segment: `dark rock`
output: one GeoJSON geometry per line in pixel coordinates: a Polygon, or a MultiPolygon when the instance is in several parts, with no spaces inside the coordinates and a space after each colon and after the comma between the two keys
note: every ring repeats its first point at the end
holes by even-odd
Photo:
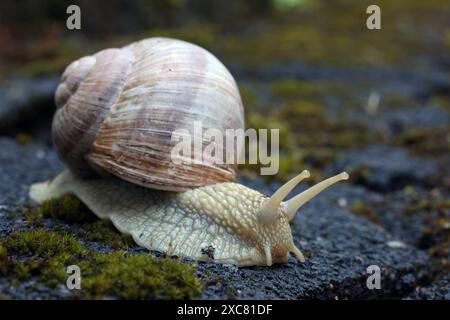
{"type": "Polygon", "coordinates": [[[39,78],[25,79],[17,78],[8,80],[0,86],[0,133],[4,134],[23,129],[24,130],[36,124],[38,118],[51,118],[51,115],[54,111],[54,92],[59,82],[59,78],[55,76],[47,76],[39,78]]]}
{"type": "Polygon", "coordinates": [[[450,275],[447,275],[443,277],[435,282],[430,286],[422,288],[417,288],[415,292],[408,297],[408,299],[431,299],[446,300],[450,300],[450,275]]]}
{"type": "Polygon", "coordinates": [[[299,79],[337,81],[340,83],[348,83],[352,84],[364,82],[372,82],[377,84],[377,87],[383,86],[390,87],[394,86],[398,93],[400,88],[402,92],[413,92],[417,95],[425,95],[431,92],[436,92],[437,87],[444,92],[448,92],[450,86],[447,73],[440,70],[432,70],[435,72],[418,72],[374,67],[356,68],[347,67],[343,68],[327,65],[328,66],[314,65],[304,65],[296,63],[294,64],[269,65],[259,68],[249,68],[244,65],[237,65],[229,67],[236,77],[241,78],[253,79],[272,81],[275,79],[299,79]]]}
{"type": "Polygon", "coordinates": [[[63,167],[54,151],[46,145],[36,144],[21,145],[14,141],[8,138],[0,138],[0,182],[0,204],[12,207],[18,206],[28,201],[28,190],[31,183],[38,182],[49,178],[57,174],[63,167]]]}
{"type": "MultiPolygon", "coordinates": [[[[447,126],[450,124],[450,113],[445,111],[441,108],[431,106],[421,107],[415,108],[400,108],[383,112],[383,115],[378,120],[384,123],[385,125],[393,135],[399,134],[412,128],[433,128],[447,126]]],[[[379,122],[375,122],[371,122],[379,125],[379,122]]]]}
{"type": "Polygon", "coordinates": [[[13,140],[6,138],[0,138],[0,232],[0,236],[3,236],[14,228],[19,226],[24,222],[8,219],[8,216],[18,208],[28,202],[28,192],[30,184],[47,179],[57,174],[63,168],[54,151],[45,145],[33,144],[24,146],[19,144],[13,140]]]}
{"type": "Polygon", "coordinates": [[[427,267],[428,259],[425,253],[418,251],[407,245],[395,248],[389,242],[394,239],[382,229],[361,218],[356,217],[341,209],[335,203],[321,197],[306,205],[298,214],[292,227],[295,241],[302,249],[306,255],[306,263],[301,265],[292,257],[287,264],[270,267],[238,268],[200,263],[199,271],[211,273],[207,278],[215,285],[207,287],[201,298],[288,299],[314,299],[375,298],[379,297],[388,298],[400,297],[414,289],[418,284],[428,281],[429,271],[427,267]],[[381,269],[381,290],[369,290],[366,285],[367,275],[367,267],[371,265],[378,265],[381,269]]]}
{"type": "MultiPolygon", "coordinates": [[[[429,275],[427,267],[428,259],[425,254],[410,247],[392,248],[387,244],[393,238],[382,229],[361,218],[356,217],[341,208],[332,200],[325,195],[306,205],[297,216],[292,228],[296,244],[301,247],[307,257],[306,263],[302,265],[292,257],[287,264],[268,267],[237,268],[232,266],[199,263],[198,274],[207,280],[206,291],[199,297],[208,299],[223,298],[298,299],[321,298],[331,299],[338,298],[355,298],[400,297],[412,291],[415,287],[428,279],[429,275]],[[366,288],[367,267],[374,264],[382,269],[381,290],[370,290],[366,288]]],[[[18,206],[28,201],[27,196],[28,188],[31,183],[49,178],[63,168],[52,150],[38,145],[22,146],[9,139],[0,139],[0,147],[3,151],[0,158],[2,165],[0,171],[0,202],[6,206],[3,210],[5,216],[18,206]]],[[[24,297],[31,298],[65,296],[42,288],[38,290],[25,290],[29,285],[23,284],[11,292],[6,279],[0,282],[0,291],[13,297],[24,297]]],[[[2,229],[19,228],[21,222],[10,222],[4,216],[0,221],[2,229]]],[[[252,184],[263,192],[272,192],[271,188],[266,188],[256,182],[252,184]]]]}
{"type": "MultiPolygon", "coordinates": [[[[385,229],[394,237],[398,240],[417,247],[418,242],[423,230],[427,225],[426,216],[417,214],[413,215],[407,213],[408,208],[410,208],[412,201],[418,197],[417,195],[412,196],[408,196],[402,191],[396,191],[385,194],[358,186],[347,184],[343,184],[329,193],[329,198],[337,202],[342,202],[346,208],[351,210],[356,202],[364,205],[364,212],[360,213],[366,218],[377,223],[385,229]]],[[[423,191],[417,190],[417,192],[425,193],[423,191]]]]}
{"type": "Polygon", "coordinates": [[[365,148],[351,151],[346,153],[346,155],[328,168],[327,172],[332,173],[344,170],[348,171],[354,182],[362,185],[370,189],[385,192],[402,189],[408,185],[416,185],[426,187],[435,185],[438,180],[440,175],[439,168],[435,163],[414,157],[403,150],[399,148],[378,144],[380,145],[371,145],[365,148]]]}
{"type": "MultiPolygon", "coordinates": [[[[382,228],[354,215],[339,207],[335,200],[341,186],[337,185],[318,198],[303,207],[298,214],[292,227],[295,242],[306,255],[306,263],[302,265],[295,259],[291,257],[288,263],[271,267],[237,268],[233,266],[204,263],[199,263],[198,274],[205,280],[206,289],[199,298],[210,299],[220,298],[293,299],[321,298],[325,299],[362,298],[395,298],[402,297],[413,291],[417,286],[426,283],[430,277],[427,254],[407,245],[395,247],[390,244],[394,238],[382,228]],[[369,290],[366,285],[368,275],[366,270],[369,265],[378,265],[381,269],[381,290],[369,290]]],[[[27,201],[28,188],[31,183],[50,178],[63,168],[53,151],[40,145],[21,146],[9,139],[0,139],[0,147],[2,151],[0,158],[0,203],[5,205],[0,218],[0,236],[20,227],[23,222],[6,219],[16,208],[27,201]],[[42,156],[36,156],[39,151],[42,156]]],[[[12,290],[7,279],[0,279],[0,292],[14,298],[44,298],[66,297],[66,293],[61,290],[50,290],[44,287],[34,289],[24,282],[12,290]]],[[[245,181],[245,183],[266,193],[271,193],[272,189],[257,181],[245,181]]],[[[94,251],[97,246],[90,246],[94,251]]],[[[99,247],[99,251],[105,250],[99,247]]]]}

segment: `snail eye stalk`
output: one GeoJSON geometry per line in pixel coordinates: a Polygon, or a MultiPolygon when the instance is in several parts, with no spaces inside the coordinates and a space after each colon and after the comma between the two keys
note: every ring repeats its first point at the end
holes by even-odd
{"type": "Polygon", "coordinates": [[[266,262],[267,266],[271,266],[272,264],[272,259],[271,248],[269,244],[265,244],[264,246],[264,250],[266,259],[266,262]]]}
{"type": "Polygon", "coordinates": [[[271,223],[276,220],[278,212],[279,207],[281,203],[284,199],[303,179],[307,178],[311,175],[308,170],[304,170],[303,172],[298,175],[287,182],[282,186],[271,196],[260,210],[259,209],[258,216],[260,223],[266,225],[271,223]]]}
{"type": "Polygon", "coordinates": [[[349,177],[348,173],[343,172],[339,174],[325,180],[317,184],[306,190],[289,200],[285,202],[286,210],[286,216],[290,222],[293,219],[298,209],[311,199],[329,187],[338,182],[343,180],[347,180],[349,177]]]}
{"type": "Polygon", "coordinates": [[[300,263],[304,263],[305,261],[305,259],[301,251],[296,246],[292,246],[294,247],[291,250],[292,254],[293,252],[295,256],[296,256],[300,263]]]}

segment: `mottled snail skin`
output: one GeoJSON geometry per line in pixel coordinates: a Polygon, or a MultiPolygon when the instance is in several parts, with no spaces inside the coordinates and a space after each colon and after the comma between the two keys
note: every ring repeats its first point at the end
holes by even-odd
{"type": "MultiPolygon", "coordinates": [[[[51,181],[35,184],[30,187],[30,197],[39,203],[67,193],[74,194],[101,218],[110,219],[119,231],[132,235],[137,244],[149,249],[198,260],[235,264],[239,266],[264,265],[286,262],[291,251],[302,263],[304,258],[300,250],[294,244],[289,223],[303,204],[334,183],[348,178],[347,173],[341,173],[314,186],[287,201],[283,201],[290,191],[303,179],[309,177],[309,172],[305,171],[287,182],[269,198],[256,191],[234,182],[236,164],[218,164],[207,159],[191,164],[175,164],[170,155],[175,143],[171,141],[172,133],[178,129],[186,129],[194,139],[193,121],[202,121],[203,130],[211,128],[222,130],[244,128],[244,117],[241,99],[234,79],[225,67],[210,53],[198,46],[174,39],[151,38],[117,49],[106,49],[94,55],[79,59],[68,66],[56,91],[55,100],[57,107],[52,126],[53,141],[59,156],[68,168],[51,181]]],[[[211,142],[203,140],[203,147],[211,142]]],[[[236,153],[243,146],[236,146],[236,153]]]]}
{"type": "Polygon", "coordinates": [[[111,220],[118,230],[131,235],[137,244],[149,249],[202,261],[211,261],[246,266],[259,265],[270,266],[274,263],[287,262],[291,251],[300,262],[304,262],[303,254],[294,244],[289,223],[294,217],[299,207],[326,188],[339,181],[348,179],[347,173],[342,173],[319,183],[287,201],[282,202],[283,198],[303,179],[309,176],[309,172],[305,171],[282,186],[270,199],[256,191],[237,183],[221,183],[205,186],[182,192],[170,192],[144,188],[120,180],[114,177],[91,179],[77,178],[67,169],[52,181],[35,184],[30,188],[30,197],[36,201],[41,202],[68,193],[74,194],[94,212],[97,216],[111,220]],[[213,256],[204,253],[206,248],[213,248],[213,256]]]}
{"type": "Polygon", "coordinates": [[[209,261],[213,259],[201,252],[210,246],[214,248],[213,257],[215,262],[234,264],[239,266],[264,265],[287,261],[289,252],[294,248],[289,223],[286,217],[281,214],[276,222],[264,228],[260,226],[255,218],[255,209],[260,207],[265,198],[258,192],[236,183],[221,183],[197,188],[179,193],[140,188],[113,178],[86,180],[76,179],[67,171],[48,185],[35,185],[32,190],[32,197],[37,201],[70,192],[74,194],[101,218],[109,218],[122,233],[131,234],[136,243],[144,247],[172,255],[187,257],[197,260],[209,261]],[[264,243],[271,244],[271,257],[268,262],[264,252],[264,243]]]}

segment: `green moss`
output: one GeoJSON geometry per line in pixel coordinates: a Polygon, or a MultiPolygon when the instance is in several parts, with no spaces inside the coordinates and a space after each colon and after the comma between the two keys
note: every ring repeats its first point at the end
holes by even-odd
{"type": "Polygon", "coordinates": [[[83,55],[77,55],[73,53],[65,56],[58,53],[57,52],[55,57],[47,58],[43,58],[34,60],[28,63],[22,64],[16,67],[16,73],[22,76],[27,77],[36,77],[54,74],[58,74],[63,72],[66,67],[73,61],[77,59],[83,55]]]}
{"type": "Polygon", "coordinates": [[[415,107],[420,106],[419,101],[413,97],[398,95],[393,94],[391,95],[386,95],[382,100],[382,105],[383,107],[392,108],[407,108],[405,107],[411,108],[415,107]]]}
{"type": "Polygon", "coordinates": [[[442,211],[446,210],[450,210],[450,199],[448,199],[444,200],[438,201],[434,203],[434,207],[438,210],[442,211]]]}
{"type": "Polygon", "coordinates": [[[82,229],[78,231],[78,235],[82,238],[86,240],[93,241],[98,241],[110,245],[115,249],[120,249],[124,250],[130,247],[136,246],[131,236],[123,234],[117,231],[117,230],[110,221],[104,220],[98,220],[91,223],[84,224],[82,229]]]}
{"type": "Polygon", "coordinates": [[[450,128],[414,128],[409,130],[408,130],[398,136],[396,140],[397,144],[405,147],[413,153],[422,156],[438,157],[446,153],[450,152],[450,128]]]}
{"type": "Polygon", "coordinates": [[[244,85],[240,85],[240,94],[244,108],[246,111],[249,110],[253,109],[253,108],[256,104],[257,99],[256,95],[251,89],[244,85]]]}
{"type": "Polygon", "coordinates": [[[311,176],[308,180],[303,183],[308,184],[312,184],[319,181],[323,178],[320,172],[313,166],[309,163],[306,162],[308,154],[308,152],[306,149],[299,148],[285,152],[280,153],[279,164],[279,170],[276,176],[272,178],[270,176],[264,177],[269,181],[274,180],[283,183],[289,180],[301,172],[306,169],[310,171],[311,176]]]}
{"type": "Polygon", "coordinates": [[[210,50],[215,40],[215,33],[212,26],[208,24],[204,23],[192,23],[184,26],[180,28],[164,29],[154,29],[149,32],[145,32],[142,36],[142,38],[149,37],[166,37],[178,39],[190,42],[198,45],[202,47],[210,50]]]}
{"type": "Polygon", "coordinates": [[[75,231],[83,239],[91,241],[98,241],[110,245],[115,249],[126,249],[134,244],[131,236],[123,234],[117,231],[110,221],[106,220],[99,220],[79,199],[72,195],[63,195],[63,196],[43,202],[39,207],[26,213],[26,217],[29,222],[35,224],[42,222],[42,218],[50,218],[72,223],[78,223],[82,224],[82,228],[76,229],[75,231]]]}
{"type": "Polygon", "coordinates": [[[74,223],[79,223],[92,222],[97,220],[94,214],[77,198],[73,195],[63,195],[63,196],[45,201],[37,208],[27,213],[27,218],[32,222],[44,218],[58,219],[67,222],[74,223]]]}
{"type": "Polygon", "coordinates": [[[42,44],[42,46],[30,46],[27,61],[20,61],[16,64],[10,64],[15,74],[26,77],[35,77],[58,74],[62,73],[69,64],[81,57],[96,51],[95,45],[89,44],[87,47],[85,42],[81,42],[69,37],[62,37],[56,41],[52,41],[42,44]]]}
{"type": "Polygon", "coordinates": [[[72,236],[66,233],[53,232],[42,228],[34,231],[14,232],[1,242],[10,254],[11,253],[22,255],[34,255],[46,257],[65,255],[78,255],[82,253],[83,249],[77,240],[72,236]]]}
{"type": "MultiPolygon", "coordinates": [[[[440,0],[419,4],[408,1],[385,1],[382,5],[383,15],[390,18],[383,20],[383,29],[392,32],[369,31],[363,26],[367,15],[361,5],[353,1],[333,1],[317,0],[313,1],[276,0],[264,2],[274,4],[275,9],[279,7],[279,3],[298,3],[300,10],[275,10],[262,17],[245,5],[234,8],[241,13],[230,23],[222,24],[216,22],[206,23],[198,19],[194,22],[182,23],[177,22],[175,27],[168,29],[164,27],[170,19],[171,14],[164,9],[152,19],[152,25],[158,28],[133,36],[134,40],[155,36],[169,36],[194,42],[211,49],[228,64],[232,62],[240,65],[255,66],[279,65],[284,63],[319,64],[324,65],[331,64],[353,68],[361,66],[406,66],[418,68],[425,66],[421,59],[413,59],[421,56],[440,57],[449,47],[449,30],[445,23],[448,13],[446,0],[440,0]],[[438,36],[432,38],[415,35],[434,31],[438,36]],[[411,25],[413,20],[415,28],[404,28],[411,25]],[[336,15],[336,12],[346,12],[342,15],[336,15]],[[322,21],[317,21],[318,15],[322,21]]],[[[115,45],[124,45],[131,40],[129,36],[117,34],[105,41],[79,41],[74,37],[51,32],[40,40],[38,45],[22,46],[23,50],[6,50],[5,61],[18,60],[12,71],[16,70],[24,56],[33,61],[33,65],[27,67],[28,73],[41,74],[59,70],[54,64],[66,66],[67,62],[57,63],[62,57],[68,57],[70,53],[76,52],[77,57],[81,56],[78,52],[88,49],[92,54],[96,45],[104,48],[113,46],[112,42],[121,37],[121,41],[115,45]],[[14,55],[13,51],[26,51],[14,55]]]]}
{"type": "Polygon", "coordinates": [[[316,98],[319,93],[318,87],[316,82],[296,80],[297,79],[287,79],[283,80],[275,81],[272,84],[272,92],[276,95],[278,95],[285,99],[311,98],[316,98]]]}
{"type": "Polygon", "coordinates": [[[8,271],[9,267],[9,263],[8,265],[9,260],[7,254],[7,250],[4,246],[0,244],[0,274],[4,274],[8,271]]]}
{"type": "Polygon", "coordinates": [[[412,186],[410,185],[408,185],[404,187],[403,191],[405,195],[410,196],[415,196],[417,193],[416,189],[412,186]]]}
{"type": "Polygon", "coordinates": [[[193,269],[189,266],[167,258],[163,259],[156,259],[146,255],[134,255],[124,256],[122,253],[116,252],[104,255],[98,255],[89,260],[83,262],[79,265],[83,275],[82,285],[85,298],[96,298],[108,296],[115,296],[126,299],[156,298],[161,299],[180,299],[193,298],[201,292],[201,285],[199,280],[194,274],[193,269]]]}
{"type": "Polygon", "coordinates": [[[347,123],[343,121],[336,121],[328,119],[325,114],[325,107],[321,104],[304,101],[286,104],[280,111],[278,117],[287,123],[290,129],[288,133],[294,134],[297,145],[301,147],[320,147],[343,148],[354,147],[369,143],[375,138],[368,131],[366,126],[356,123],[347,123]]]}
{"type": "Polygon", "coordinates": [[[306,101],[296,101],[291,103],[287,103],[279,112],[278,117],[286,122],[293,127],[310,127],[315,125],[324,118],[325,110],[324,106],[320,104],[312,102],[306,101]]]}
{"type": "Polygon", "coordinates": [[[324,130],[327,130],[325,144],[331,147],[340,148],[348,148],[367,145],[377,140],[377,136],[373,135],[367,130],[367,126],[357,123],[347,124],[345,123],[329,122],[329,128],[325,127],[324,130]]]}
{"type": "Polygon", "coordinates": [[[418,5],[403,1],[387,2],[382,5],[383,15],[396,18],[383,20],[383,28],[393,31],[388,34],[381,32],[367,32],[367,28],[361,28],[361,21],[365,21],[367,16],[361,6],[352,1],[306,1],[306,3],[315,3],[311,6],[302,6],[301,10],[291,10],[287,12],[274,12],[270,20],[264,22],[267,27],[256,28],[225,36],[220,42],[225,56],[229,59],[245,65],[258,66],[272,64],[292,63],[336,65],[344,67],[379,66],[387,67],[395,65],[406,66],[411,65],[417,69],[424,65],[417,61],[411,62],[417,55],[424,54],[431,56],[438,56],[448,48],[448,31],[442,23],[448,11],[438,9],[440,5],[445,7],[443,0],[427,5],[418,5]],[[425,37],[413,36],[417,33],[401,26],[409,25],[412,18],[415,22],[416,31],[433,30],[440,31],[441,36],[432,41],[424,41],[425,37]],[[409,58],[405,60],[405,52],[415,52],[409,58]],[[317,23],[318,15],[327,23],[317,23]],[[336,15],[336,12],[345,12],[345,15],[336,15]],[[374,43],[378,44],[375,48],[374,43]]]}
{"type": "Polygon", "coordinates": [[[369,220],[375,223],[380,224],[380,221],[374,210],[370,209],[364,202],[360,200],[356,200],[352,205],[350,209],[352,213],[356,214],[356,215],[364,217],[369,220]]]}
{"type": "Polygon", "coordinates": [[[73,291],[74,297],[82,299],[116,297],[130,299],[150,298],[163,299],[182,299],[193,298],[201,292],[202,288],[200,281],[195,275],[195,269],[190,266],[168,258],[158,259],[145,254],[139,254],[125,255],[120,252],[101,254],[83,248],[78,240],[66,233],[51,231],[43,228],[33,231],[14,232],[0,241],[0,274],[12,279],[13,284],[35,275],[36,281],[51,287],[66,283],[68,275],[66,271],[67,266],[74,264],[78,265],[81,271],[82,289],[73,291]]]}
{"type": "Polygon", "coordinates": [[[61,282],[65,278],[64,266],[69,265],[72,260],[82,255],[84,251],[79,242],[72,236],[66,233],[62,233],[46,230],[48,229],[40,229],[33,231],[14,232],[0,242],[0,247],[4,248],[0,260],[3,267],[0,267],[0,274],[11,274],[15,276],[15,281],[22,280],[34,275],[40,276],[40,282],[46,282],[48,286],[53,286],[61,282]],[[9,257],[7,255],[27,257],[26,259],[17,259],[9,257]]]}
{"type": "Polygon", "coordinates": [[[227,298],[227,299],[231,300],[235,300],[238,294],[236,288],[230,286],[226,286],[223,291],[227,298]]]}
{"type": "Polygon", "coordinates": [[[450,199],[436,200],[429,197],[419,197],[421,198],[416,198],[411,204],[409,208],[409,211],[416,211],[420,210],[433,211],[438,211],[444,213],[444,211],[449,210],[450,210],[450,199]]]}
{"type": "MultiPolygon", "coordinates": [[[[263,115],[256,112],[247,113],[246,122],[247,128],[252,128],[258,131],[260,129],[277,129],[279,133],[279,149],[284,150],[288,148],[294,143],[295,143],[293,139],[295,137],[290,133],[290,129],[286,123],[274,116],[268,115],[263,115]]],[[[270,148],[270,131],[268,134],[268,142],[270,148]]]]}
{"type": "Polygon", "coordinates": [[[279,163],[278,162],[279,170],[277,176],[277,180],[280,182],[286,182],[295,174],[294,171],[299,173],[305,169],[311,169],[305,167],[303,163],[303,153],[299,150],[287,153],[284,152],[280,154],[279,163]]]}
{"type": "MultiPolygon", "coordinates": [[[[370,143],[377,137],[367,131],[367,127],[361,124],[330,120],[326,117],[324,104],[308,101],[292,101],[288,102],[278,111],[271,113],[259,113],[258,110],[247,112],[246,117],[247,128],[275,128],[279,129],[280,135],[279,148],[280,152],[279,163],[279,172],[274,176],[264,176],[264,180],[283,182],[305,169],[311,170],[315,181],[322,176],[319,171],[336,159],[346,148],[352,148],[370,143]]],[[[259,175],[260,165],[254,165],[244,164],[240,169],[250,170],[259,175]]]]}
{"type": "Polygon", "coordinates": [[[417,192],[413,193],[410,205],[405,209],[404,213],[408,216],[420,217],[424,226],[420,231],[418,239],[418,244],[419,248],[428,250],[432,260],[443,267],[450,269],[450,261],[448,254],[450,251],[450,221],[449,217],[450,207],[450,200],[442,197],[440,189],[433,189],[427,194],[421,194],[417,192]]]}
{"type": "Polygon", "coordinates": [[[17,142],[23,145],[26,145],[32,142],[32,139],[30,135],[23,133],[19,133],[21,134],[17,134],[15,138],[17,142]]]}
{"type": "Polygon", "coordinates": [[[305,149],[303,158],[305,163],[312,167],[320,169],[324,169],[328,165],[332,163],[337,157],[339,153],[338,151],[327,148],[322,148],[318,147],[314,148],[305,149]]]}
{"type": "Polygon", "coordinates": [[[440,108],[446,110],[450,110],[450,95],[435,95],[431,97],[431,104],[434,105],[435,105],[440,108]]]}

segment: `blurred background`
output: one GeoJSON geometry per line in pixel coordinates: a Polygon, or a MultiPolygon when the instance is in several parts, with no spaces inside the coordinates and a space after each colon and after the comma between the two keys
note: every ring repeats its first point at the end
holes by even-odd
{"type": "MultiPolygon", "coordinates": [[[[71,61],[105,48],[122,46],[145,37],[164,36],[182,39],[195,43],[211,51],[228,67],[237,80],[245,107],[247,128],[280,128],[280,170],[277,176],[264,177],[264,183],[274,186],[304,169],[312,170],[311,183],[340,170],[348,170],[352,176],[350,185],[342,189],[343,195],[335,200],[355,214],[366,218],[421,249],[427,250],[439,275],[445,274],[450,267],[450,45],[450,5],[448,0],[414,0],[376,1],[381,10],[381,30],[366,29],[367,7],[375,1],[341,0],[252,0],[202,1],[198,0],[118,1],[39,1],[0,1],[0,135],[9,137],[24,145],[39,143],[50,145],[50,121],[54,110],[53,95],[60,74],[71,61]],[[72,3],[81,7],[81,30],[67,30],[66,25],[66,9],[72,3]]],[[[258,179],[258,166],[243,166],[239,172],[243,180],[258,179]]]]}

